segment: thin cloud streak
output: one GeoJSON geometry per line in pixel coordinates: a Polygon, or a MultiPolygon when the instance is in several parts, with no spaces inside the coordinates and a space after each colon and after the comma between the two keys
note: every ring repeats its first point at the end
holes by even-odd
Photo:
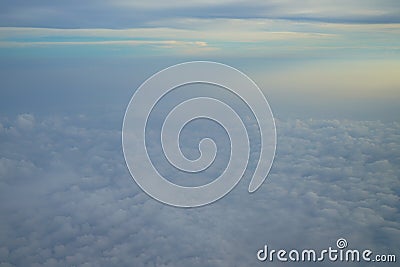
{"type": "Polygon", "coordinates": [[[41,41],[33,42],[0,42],[0,46],[7,47],[13,47],[20,46],[18,47],[35,46],[47,46],[60,45],[64,46],[71,45],[151,45],[174,46],[184,46],[188,45],[202,47],[206,47],[208,43],[199,41],[193,42],[186,42],[173,40],[159,41],[130,40],[124,40],[122,41],[57,41],[45,42],[41,41]]]}
{"type": "Polygon", "coordinates": [[[141,28],[121,29],[69,29],[35,28],[13,27],[4,27],[0,28],[0,39],[31,38],[56,37],[67,37],[76,38],[80,37],[95,38],[153,38],[162,39],[166,38],[183,39],[206,39],[218,41],[252,42],[273,40],[288,39],[321,38],[330,38],[335,37],[335,34],[330,34],[321,32],[297,31],[281,31],[262,28],[259,21],[246,22],[239,20],[200,20],[197,25],[206,25],[202,27],[189,29],[181,29],[174,26],[168,27],[141,28]],[[222,33],[221,29],[225,30],[222,33]]]}

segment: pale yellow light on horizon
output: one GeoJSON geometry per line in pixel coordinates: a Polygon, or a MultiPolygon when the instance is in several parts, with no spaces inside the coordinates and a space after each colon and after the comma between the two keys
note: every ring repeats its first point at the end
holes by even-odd
{"type": "Polygon", "coordinates": [[[268,69],[267,71],[258,70],[255,76],[260,85],[268,91],[282,93],[290,95],[290,93],[310,95],[316,96],[321,95],[328,97],[363,98],[383,98],[400,97],[400,61],[392,60],[368,60],[352,61],[316,61],[300,64],[293,66],[288,65],[284,67],[273,70],[268,69]]]}

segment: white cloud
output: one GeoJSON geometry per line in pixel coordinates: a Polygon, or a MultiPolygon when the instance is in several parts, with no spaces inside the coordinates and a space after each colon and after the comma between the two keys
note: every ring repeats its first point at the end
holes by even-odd
{"type": "Polygon", "coordinates": [[[16,123],[19,128],[26,129],[32,129],[35,125],[35,119],[33,115],[31,114],[22,114],[18,115],[16,123]]]}

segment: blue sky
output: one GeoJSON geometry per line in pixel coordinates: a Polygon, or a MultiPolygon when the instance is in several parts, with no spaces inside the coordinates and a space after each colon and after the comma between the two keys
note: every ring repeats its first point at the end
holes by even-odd
{"type": "MultiPolygon", "coordinates": [[[[256,251],[267,244],[277,249],[308,248],[323,249],[334,244],[338,238],[345,237],[352,248],[371,249],[378,253],[397,253],[400,242],[400,123],[400,2],[371,0],[327,1],[245,1],[227,0],[217,1],[83,1],[0,1],[0,266],[252,266],[277,265],[257,262],[256,251]],[[192,60],[211,60],[231,65],[251,77],[265,94],[275,116],[278,140],[275,160],[269,176],[260,189],[253,194],[248,194],[249,174],[224,198],[211,205],[194,209],[178,209],[161,204],[142,192],[132,179],[125,165],[121,144],[122,123],[125,110],[134,91],[150,76],[168,66],[192,60]]],[[[184,152],[196,154],[197,141],[207,133],[219,143],[221,155],[205,180],[213,179],[227,162],[226,135],[215,125],[199,124],[183,131],[184,152]]],[[[173,179],[186,183],[186,177],[164,166],[161,158],[160,168],[173,179]]],[[[162,110],[181,98],[171,95],[162,110]]],[[[161,148],[155,147],[153,154],[160,154],[161,148]]]]}

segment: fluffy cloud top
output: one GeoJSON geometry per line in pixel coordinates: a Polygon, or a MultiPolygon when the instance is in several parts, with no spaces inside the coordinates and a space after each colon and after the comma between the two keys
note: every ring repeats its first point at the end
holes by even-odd
{"type": "Polygon", "coordinates": [[[248,181],[243,181],[229,194],[221,200],[204,208],[182,209],[169,207],[155,201],[140,190],[130,177],[125,165],[121,150],[119,129],[105,129],[101,127],[87,127],[87,116],[34,118],[34,127],[19,127],[32,121],[33,116],[25,114],[14,118],[2,118],[0,131],[0,266],[253,266],[257,264],[256,252],[265,244],[277,249],[308,248],[323,249],[333,245],[339,237],[346,237],[351,248],[370,249],[377,253],[395,253],[400,241],[399,192],[400,144],[399,140],[400,124],[365,121],[327,120],[277,120],[278,142],[277,155],[270,175],[260,190],[253,194],[247,194],[248,181]]]}

